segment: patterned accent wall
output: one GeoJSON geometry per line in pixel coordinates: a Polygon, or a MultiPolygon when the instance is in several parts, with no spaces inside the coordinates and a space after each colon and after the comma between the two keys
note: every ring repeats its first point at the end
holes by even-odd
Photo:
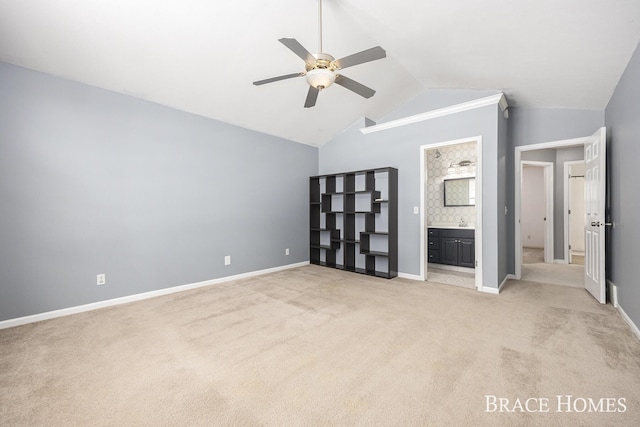
{"type": "Polygon", "coordinates": [[[476,149],[476,143],[472,142],[449,146],[439,147],[440,157],[436,159],[436,149],[427,150],[427,183],[426,188],[427,210],[427,219],[429,225],[457,225],[462,217],[468,225],[474,225],[475,221],[476,210],[475,206],[466,206],[462,207],[444,206],[444,196],[443,179],[467,176],[475,171],[475,165],[473,171],[457,174],[448,174],[448,168],[451,162],[455,164],[464,160],[468,160],[474,163],[477,161],[476,149]]]}

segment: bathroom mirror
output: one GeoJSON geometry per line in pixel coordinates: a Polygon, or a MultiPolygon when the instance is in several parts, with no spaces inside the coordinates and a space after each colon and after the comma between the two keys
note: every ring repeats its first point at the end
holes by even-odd
{"type": "Polygon", "coordinates": [[[469,177],[467,178],[446,179],[443,181],[444,187],[444,206],[475,206],[475,177],[469,177]]]}

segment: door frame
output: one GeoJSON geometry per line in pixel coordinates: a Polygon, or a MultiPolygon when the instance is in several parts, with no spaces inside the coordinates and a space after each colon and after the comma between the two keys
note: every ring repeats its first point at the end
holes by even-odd
{"type": "Polygon", "coordinates": [[[515,268],[515,278],[520,281],[522,273],[522,253],[521,230],[520,220],[521,216],[521,167],[517,167],[522,162],[521,157],[522,152],[544,149],[569,147],[572,146],[583,146],[592,139],[592,136],[584,137],[546,142],[522,146],[515,147],[514,158],[515,188],[515,201],[514,224],[515,234],[514,238],[515,268]]]}
{"type": "MultiPolygon", "coordinates": [[[[569,190],[570,180],[570,170],[571,166],[585,163],[584,159],[582,160],[564,161],[564,166],[564,230],[565,252],[564,263],[568,264],[572,264],[572,258],[570,246],[571,242],[569,208],[571,195],[569,190]]],[[[582,198],[584,201],[584,193],[582,198]]],[[[584,241],[584,234],[583,239],[584,241]]]]}
{"type": "Polygon", "coordinates": [[[425,184],[428,177],[428,172],[426,162],[427,151],[441,147],[476,142],[476,157],[477,155],[475,176],[476,182],[476,214],[474,228],[475,226],[475,259],[476,263],[475,274],[475,286],[478,291],[483,291],[482,280],[482,169],[482,136],[473,136],[471,137],[433,143],[420,146],[420,206],[419,210],[420,214],[420,279],[424,282],[427,278],[428,251],[426,249],[428,220],[426,212],[425,184]]]}
{"type": "Polygon", "coordinates": [[[554,163],[550,162],[521,160],[520,165],[522,177],[522,170],[525,165],[543,168],[544,186],[545,212],[544,237],[544,263],[554,263],[554,163]]]}

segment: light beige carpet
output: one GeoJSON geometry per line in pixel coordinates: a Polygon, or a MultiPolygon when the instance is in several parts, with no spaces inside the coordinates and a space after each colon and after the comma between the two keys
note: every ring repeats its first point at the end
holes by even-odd
{"type": "Polygon", "coordinates": [[[499,296],[456,287],[401,279],[386,280],[315,266],[309,266],[0,331],[0,424],[10,426],[136,426],[218,425],[251,426],[409,426],[590,425],[640,426],[640,343],[612,306],[598,304],[583,289],[510,281],[499,296]],[[486,413],[486,395],[509,399],[512,410],[516,399],[550,398],[549,413],[486,413]],[[573,403],[610,397],[625,403],[625,412],[556,412],[556,395],[572,395],[573,403]]]}
{"type": "Polygon", "coordinates": [[[566,286],[576,287],[584,289],[584,265],[567,264],[533,263],[535,264],[522,264],[521,271],[521,279],[528,281],[566,286]]]}
{"type": "Polygon", "coordinates": [[[544,263],[544,248],[522,247],[522,264],[540,263],[544,263]]]}

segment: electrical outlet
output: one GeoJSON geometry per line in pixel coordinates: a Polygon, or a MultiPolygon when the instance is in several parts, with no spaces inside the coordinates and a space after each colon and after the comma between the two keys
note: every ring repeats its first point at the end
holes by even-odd
{"type": "Polygon", "coordinates": [[[418,206],[414,206],[413,209],[413,213],[415,214],[419,214],[419,208],[418,206]]]}
{"type": "Polygon", "coordinates": [[[286,248],[285,250],[285,254],[287,257],[290,253],[289,248],[286,248]]]}
{"type": "Polygon", "coordinates": [[[230,265],[231,263],[231,257],[232,256],[228,255],[224,257],[224,265],[230,265]]]}
{"type": "Polygon", "coordinates": [[[98,274],[97,277],[97,284],[98,286],[106,284],[106,274],[98,274]]]}

